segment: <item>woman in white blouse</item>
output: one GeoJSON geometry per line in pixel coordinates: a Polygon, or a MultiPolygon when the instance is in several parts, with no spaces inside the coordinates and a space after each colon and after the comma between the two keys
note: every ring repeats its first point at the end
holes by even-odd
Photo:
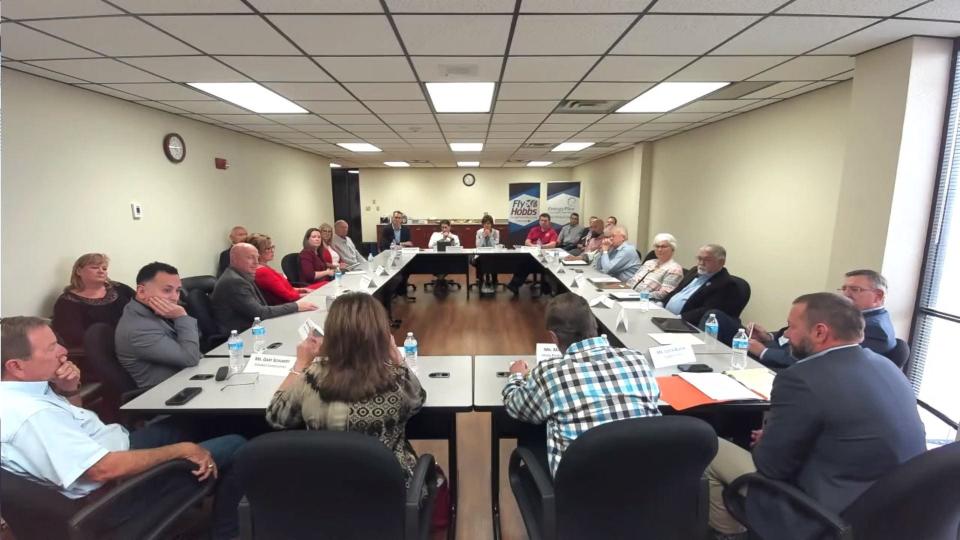
{"type": "Polygon", "coordinates": [[[667,233],[659,233],[654,238],[654,250],[656,258],[645,261],[634,277],[627,281],[627,285],[638,291],[643,290],[649,291],[652,300],[660,301],[677,287],[683,278],[683,269],[681,265],[672,259],[677,245],[675,237],[667,233]]]}

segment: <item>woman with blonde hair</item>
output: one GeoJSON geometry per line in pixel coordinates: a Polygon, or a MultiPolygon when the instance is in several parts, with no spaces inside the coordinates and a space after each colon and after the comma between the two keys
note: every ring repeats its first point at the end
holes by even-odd
{"type": "Polygon", "coordinates": [[[275,246],[270,236],[260,233],[256,233],[247,237],[246,242],[257,248],[259,255],[259,263],[255,272],[254,281],[269,305],[278,305],[290,302],[295,302],[311,291],[328,283],[327,281],[316,282],[307,287],[293,287],[285,276],[280,272],[270,267],[268,263],[274,259],[275,253],[275,246]]]}
{"type": "Polygon", "coordinates": [[[88,253],[78,257],[71,270],[70,283],[55,302],[52,327],[59,337],[63,346],[72,351],[77,351],[83,347],[84,334],[87,328],[96,323],[106,323],[113,327],[117,324],[127,303],[135,296],[135,291],[122,283],[111,281],[108,276],[109,257],[101,253],[88,253]]]}

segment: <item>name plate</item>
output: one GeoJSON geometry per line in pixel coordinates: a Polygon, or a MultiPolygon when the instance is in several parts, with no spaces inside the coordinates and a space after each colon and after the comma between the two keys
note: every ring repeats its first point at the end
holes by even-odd
{"type": "Polygon", "coordinates": [[[461,246],[447,246],[446,248],[446,252],[449,253],[462,253],[463,251],[463,247],[461,246]]]}
{"type": "Polygon", "coordinates": [[[415,254],[419,252],[421,250],[417,247],[404,247],[400,250],[402,254],[415,254]]]}
{"type": "Polygon", "coordinates": [[[493,247],[478,247],[475,249],[476,253],[486,253],[493,252],[497,249],[493,247]]]}
{"type": "Polygon", "coordinates": [[[661,368],[675,366],[681,364],[696,363],[696,357],[690,344],[680,344],[678,345],[670,345],[651,347],[648,351],[655,368],[661,368]]]}
{"type": "Polygon", "coordinates": [[[296,356],[273,355],[261,354],[255,354],[250,357],[242,373],[257,373],[266,375],[281,376],[286,376],[293,367],[296,361],[296,356]]]}

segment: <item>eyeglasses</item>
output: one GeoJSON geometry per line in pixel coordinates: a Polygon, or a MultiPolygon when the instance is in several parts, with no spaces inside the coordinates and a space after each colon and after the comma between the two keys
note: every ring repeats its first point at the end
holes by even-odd
{"type": "Polygon", "coordinates": [[[657,249],[665,249],[673,247],[669,244],[663,244],[661,245],[654,245],[654,248],[657,249]]]}
{"type": "Polygon", "coordinates": [[[268,251],[275,250],[275,246],[272,245],[265,248],[265,251],[268,251]]]}
{"type": "Polygon", "coordinates": [[[865,291],[875,291],[878,289],[872,288],[867,288],[856,286],[847,286],[845,285],[836,290],[840,292],[846,292],[848,291],[854,294],[858,294],[865,291]]]}
{"type": "MultiPolygon", "coordinates": [[[[233,383],[229,383],[221,387],[220,390],[221,392],[227,388],[241,386],[254,385],[258,382],[259,378],[259,373],[254,373],[255,377],[251,381],[245,382],[233,383]]],[[[251,375],[246,373],[236,373],[230,376],[231,379],[234,376],[251,375]]]]}

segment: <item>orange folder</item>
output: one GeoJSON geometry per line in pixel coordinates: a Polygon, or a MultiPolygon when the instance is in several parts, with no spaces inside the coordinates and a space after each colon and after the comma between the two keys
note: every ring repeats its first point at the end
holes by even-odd
{"type": "Polygon", "coordinates": [[[675,410],[680,411],[694,407],[707,404],[720,403],[719,401],[712,399],[682,378],[677,376],[662,376],[656,378],[661,394],[661,399],[667,403],[675,410]]]}

